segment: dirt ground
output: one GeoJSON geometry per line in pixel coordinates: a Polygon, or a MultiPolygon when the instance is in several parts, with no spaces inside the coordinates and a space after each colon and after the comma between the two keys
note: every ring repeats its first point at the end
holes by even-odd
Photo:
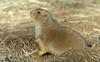
{"type": "Polygon", "coordinates": [[[0,62],[100,62],[100,20],[99,22],[100,18],[100,1],[98,0],[62,0],[28,0],[22,1],[24,0],[19,0],[18,2],[14,2],[11,4],[0,6],[0,26],[0,62]],[[34,24],[30,17],[30,14],[29,14],[32,9],[36,8],[38,7],[45,8],[49,10],[61,25],[69,27],[77,31],[82,35],[88,40],[90,40],[93,44],[94,42],[95,47],[91,48],[81,49],[74,49],[66,51],[61,55],[59,56],[50,55],[46,55],[42,57],[36,54],[31,54],[38,48],[39,48],[38,44],[33,40],[35,40],[34,35],[34,24]]]}

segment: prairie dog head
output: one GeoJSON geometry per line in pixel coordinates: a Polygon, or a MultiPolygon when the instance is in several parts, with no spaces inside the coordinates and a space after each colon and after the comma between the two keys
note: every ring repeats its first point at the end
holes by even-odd
{"type": "Polygon", "coordinates": [[[48,21],[48,20],[53,19],[50,13],[46,10],[41,8],[39,8],[32,10],[30,13],[30,14],[35,23],[42,24],[43,24],[48,21]]]}

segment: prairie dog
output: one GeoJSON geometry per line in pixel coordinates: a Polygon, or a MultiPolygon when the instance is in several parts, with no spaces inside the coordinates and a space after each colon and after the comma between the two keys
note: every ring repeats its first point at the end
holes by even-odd
{"type": "Polygon", "coordinates": [[[54,20],[54,19],[49,11],[46,10],[41,8],[37,8],[37,9],[32,10],[30,13],[32,19],[33,19],[35,26],[35,34],[36,42],[38,42],[41,50],[40,54],[42,55],[48,52],[52,54],[59,55],[65,51],[67,49],[73,48],[78,49],[87,47],[85,39],[78,33],[75,31],[71,29],[66,27],[66,28],[61,26],[61,24],[60,26],[56,20],[54,20]]]}

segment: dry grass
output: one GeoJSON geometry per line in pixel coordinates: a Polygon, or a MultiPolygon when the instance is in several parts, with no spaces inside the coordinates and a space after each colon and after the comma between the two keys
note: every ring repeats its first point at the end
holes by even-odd
{"type": "MultiPolygon", "coordinates": [[[[73,0],[53,0],[41,0],[42,2],[42,3],[39,1],[33,1],[32,3],[32,0],[25,0],[22,4],[22,1],[18,3],[18,5],[14,5],[6,6],[0,8],[0,14],[3,14],[1,15],[0,16],[0,62],[100,62],[100,27],[99,28],[100,24],[99,22],[100,18],[100,12],[99,8],[100,4],[99,5],[99,0],[83,0],[77,0],[79,1],[73,0]],[[38,7],[46,8],[53,13],[53,14],[60,24],[70,27],[75,30],[79,32],[86,38],[91,40],[91,42],[96,43],[96,47],[94,48],[78,50],[76,49],[67,51],[60,56],[57,57],[52,55],[48,55],[41,57],[37,55],[31,54],[29,54],[33,52],[38,48],[39,50],[39,48],[38,44],[34,41],[34,24],[31,19],[29,13],[31,9],[38,7]]],[[[17,2],[15,3],[17,4],[17,2]]]]}

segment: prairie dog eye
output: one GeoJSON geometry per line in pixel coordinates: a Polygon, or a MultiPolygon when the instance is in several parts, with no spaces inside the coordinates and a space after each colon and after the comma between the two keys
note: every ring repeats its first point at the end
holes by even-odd
{"type": "Polygon", "coordinates": [[[38,11],[36,12],[39,14],[42,12],[38,11]]]}

